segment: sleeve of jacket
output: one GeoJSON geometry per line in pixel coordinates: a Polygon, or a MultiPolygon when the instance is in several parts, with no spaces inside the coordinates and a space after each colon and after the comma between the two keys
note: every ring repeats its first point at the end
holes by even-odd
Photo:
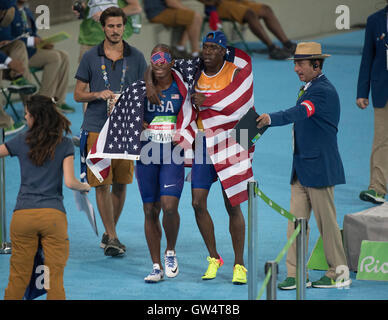
{"type": "Polygon", "coordinates": [[[3,64],[7,58],[7,55],[4,53],[0,51],[0,64],[3,64]]]}
{"type": "Polygon", "coordinates": [[[286,110],[277,112],[271,113],[269,115],[271,119],[271,126],[280,126],[285,125],[299,121],[304,120],[310,117],[319,112],[320,107],[325,100],[325,95],[323,91],[314,90],[314,91],[309,93],[305,95],[305,98],[299,100],[296,106],[290,108],[286,110]]]}
{"type": "Polygon", "coordinates": [[[366,27],[365,32],[365,37],[362,58],[360,66],[358,81],[357,90],[357,98],[368,98],[369,96],[371,75],[371,71],[376,48],[375,47],[373,32],[373,22],[371,18],[368,18],[366,27]]]}

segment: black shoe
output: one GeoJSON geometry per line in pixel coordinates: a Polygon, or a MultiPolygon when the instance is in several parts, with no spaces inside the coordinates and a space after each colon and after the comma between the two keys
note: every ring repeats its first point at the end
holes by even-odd
{"type": "Polygon", "coordinates": [[[278,60],[284,60],[290,57],[291,55],[291,53],[287,50],[283,48],[280,48],[276,46],[273,46],[269,48],[269,56],[271,59],[278,60]]]}
{"type": "Polygon", "coordinates": [[[290,56],[293,56],[295,53],[297,45],[296,43],[289,41],[289,43],[285,44],[283,48],[285,50],[288,52],[289,52],[290,56]]]}
{"type": "Polygon", "coordinates": [[[108,234],[104,233],[102,236],[102,237],[100,245],[101,248],[105,249],[106,245],[108,244],[109,238],[108,234]]]}
{"type": "Polygon", "coordinates": [[[109,239],[107,244],[106,245],[104,250],[104,254],[107,256],[120,256],[124,254],[125,252],[125,251],[122,247],[122,245],[117,238],[115,239],[109,239]]]}
{"type": "Polygon", "coordinates": [[[185,50],[179,50],[175,47],[172,47],[171,50],[171,54],[173,59],[190,59],[191,57],[190,53],[189,55],[185,50]]]}

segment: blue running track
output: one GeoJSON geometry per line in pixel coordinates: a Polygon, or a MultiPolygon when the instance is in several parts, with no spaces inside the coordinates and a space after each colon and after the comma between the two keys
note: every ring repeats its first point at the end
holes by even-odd
{"type": "MultiPolygon", "coordinates": [[[[64,277],[67,299],[108,300],[166,300],[244,300],[248,299],[247,286],[236,286],[231,283],[234,257],[228,227],[228,217],[223,205],[220,184],[215,182],[210,192],[209,210],[214,220],[218,250],[225,262],[214,281],[202,281],[201,277],[207,268],[207,251],[197,227],[191,204],[190,184],[185,184],[180,204],[181,225],[176,248],[180,269],[179,277],[156,284],[146,284],[143,278],[153,269],[143,230],[144,221],[141,198],[136,181],[128,186],[126,202],[118,226],[119,239],[127,246],[127,254],[121,258],[105,257],[99,245],[104,228],[97,212],[99,238],[94,234],[84,213],[76,210],[72,191],[64,187],[65,206],[68,214],[70,245],[70,254],[64,277]]],[[[347,183],[336,187],[335,194],[338,222],[342,229],[344,215],[361,211],[373,206],[358,199],[359,192],[369,185],[369,159],[373,136],[373,111],[371,106],[362,112],[355,104],[357,79],[363,41],[364,31],[355,31],[319,39],[325,52],[333,55],[324,64],[324,72],[336,87],[340,96],[342,109],[338,135],[340,152],[344,163],[347,183]]],[[[289,209],[290,193],[289,181],[292,159],[291,125],[268,130],[257,143],[254,162],[255,177],[264,193],[285,208],[289,209]]],[[[255,105],[259,113],[275,111],[293,106],[301,84],[293,70],[293,62],[269,60],[265,54],[253,54],[255,105]]],[[[286,243],[287,220],[268,207],[263,201],[259,200],[259,208],[259,264],[258,285],[259,289],[264,279],[264,263],[275,258],[286,243]]],[[[374,300],[387,299],[388,284],[384,282],[355,280],[356,274],[351,272],[353,283],[349,290],[326,289],[306,289],[306,298],[310,300],[374,300]]],[[[9,225],[20,182],[19,165],[16,159],[6,158],[6,197],[7,221],[9,225]]],[[[9,274],[9,255],[0,255],[0,297],[4,296],[9,274]]],[[[67,104],[77,105],[77,112],[68,116],[72,124],[73,133],[78,134],[82,119],[82,106],[74,102],[72,92],[67,95],[67,104]]],[[[319,236],[314,217],[312,215],[310,236],[309,255],[319,236]]],[[[278,300],[295,300],[295,291],[277,291],[278,300]]],[[[280,264],[279,277],[280,282],[286,277],[285,257],[280,264]]],[[[323,275],[323,271],[310,271],[310,279],[314,281],[323,275]]],[[[96,211],[95,192],[91,191],[89,196],[96,211]]],[[[79,169],[79,150],[76,149],[76,168],[79,169]]],[[[247,204],[243,203],[242,208],[247,219],[247,204]]],[[[162,250],[166,249],[164,235],[162,241],[162,250]]],[[[248,263],[246,242],[245,263],[248,263]]],[[[18,103],[18,109],[22,115],[22,107],[18,103]]]]}

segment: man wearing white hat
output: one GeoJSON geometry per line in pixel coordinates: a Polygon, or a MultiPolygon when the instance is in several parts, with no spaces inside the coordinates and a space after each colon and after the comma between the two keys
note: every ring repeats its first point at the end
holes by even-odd
{"type": "MultiPolygon", "coordinates": [[[[317,225],[323,240],[324,251],[329,269],[321,279],[312,283],[307,279],[306,285],[321,288],[336,288],[350,285],[351,279],[340,276],[347,265],[340,230],[337,223],[334,201],[334,185],[345,183],[344,171],[341,158],[338,150],[337,139],[338,126],[340,115],[340,102],[336,89],[322,72],[323,61],[330,55],[322,54],[321,45],[315,42],[298,43],[293,59],[295,64],[294,69],[301,81],[306,83],[300,90],[295,106],[286,110],[262,115],[257,118],[259,128],[268,125],[272,127],[285,125],[293,123],[293,161],[291,179],[291,194],[290,211],[298,218],[305,218],[309,220],[312,209],[316,218],[317,225]]],[[[294,241],[288,252],[286,263],[287,269],[287,278],[278,285],[279,289],[296,289],[296,246],[294,241]]],[[[289,222],[287,236],[291,236],[295,229],[294,223],[289,222]]]]}

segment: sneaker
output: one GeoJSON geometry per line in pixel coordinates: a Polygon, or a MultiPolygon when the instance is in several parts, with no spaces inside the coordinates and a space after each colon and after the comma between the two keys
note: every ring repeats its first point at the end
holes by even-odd
{"type": "Polygon", "coordinates": [[[362,191],[359,196],[361,200],[371,202],[375,204],[381,204],[385,202],[385,198],[384,200],[385,195],[380,194],[375,191],[375,190],[370,189],[368,190],[362,191]]]}
{"type": "MultiPolygon", "coordinates": [[[[278,288],[282,290],[295,290],[296,288],[296,278],[292,277],[287,277],[284,281],[278,284],[278,288]]],[[[312,284],[309,280],[310,279],[306,279],[306,288],[310,288],[312,284]]]]}
{"type": "Polygon", "coordinates": [[[179,273],[179,269],[175,251],[173,250],[167,250],[166,254],[164,255],[165,265],[165,272],[166,276],[171,278],[176,277],[179,273]]]}
{"type": "Polygon", "coordinates": [[[109,239],[104,249],[104,254],[107,256],[119,256],[124,254],[125,252],[125,250],[121,247],[123,246],[119,241],[117,238],[115,239],[109,239]]]}
{"type": "MultiPolygon", "coordinates": [[[[104,233],[101,240],[100,247],[104,249],[105,249],[106,245],[108,244],[109,238],[108,234],[104,233]]],[[[124,244],[123,244],[117,239],[118,244],[120,248],[122,248],[125,252],[126,250],[126,248],[124,244]]]]}
{"type": "Polygon", "coordinates": [[[246,284],[247,282],[247,277],[246,272],[247,274],[247,270],[244,266],[237,264],[234,267],[232,283],[238,285],[246,284]]]}
{"type": "Polygon", "coordinates": [[[163,280],[164,276],[164,273],[162,269],[161,271],[159,264],[155,263],[157,264],[153,264],[153,269],[151,273],[146,277],[144,279],[146,283],[156,283],[163,280]]]}
{"type": "Polygon", "coordinates": [[[284,46],[283,49],[289,52],[290,56],[293,56],[296,50],[297,44],[293,42],[290,42],[290,45],[284,46]]]}
{"type": "Polygon", "coordinates": [[[215,278],[218,270],[224,263],[224,262],[220,255],[219,257],[220,257],[219,259],[208,257],[207,258],[208,263],[209,261],[209,265],[207,270],[202,278],[204,280],[210,280],[215,278]]]}
{"type": "Polygon", "coordinates": [[[338,288],[349,287],[352,282],[351,279],[342,279],[341,281],[337,281],[330,278],[325,275],[320,279],[317,281],[312,282],[312,287],[317,288],[338,288]]]}
{"type": "Polygon", "coordinates": [[[269,49],[269,56],[271,59],[278,60],[284,60],[290,57],[291,55],[289,51],[285,49],[277,47],[278,46],[274,46],[270,48],[269,49]]]}
{"type": "Polygon", "coordinates": [[[101,248],[105,249],[106,245],[108,244],[109,238],[108,234],[104,233],[102,236],[102,237],[100,245],[101,248]]]}
{"type": "Polygon", "coordinates": [[[72,107],[64,103],[65,104],[63,104],[58,107],[59,111],[63,112],[64,113],[73,113],[75,112],[75,108],[72,107]]]}
{"type": "Polygon", "coordinates": [[[20,92],[26,94],[32,94],[37,90],[36,86],[27,81],[24,77],[19,77],[19,78],[12,80],[10,85],[8,87],[9,90],[15,92],[20,92]]]}
{"type": "Polygon", "coordinates": [[[16,133],[24,129],[26,125],[22,122],[20,121],[16,123],[15,123],[11,126],[7,128],[5,128],[5,136],[8,136],[16,133]]]}

